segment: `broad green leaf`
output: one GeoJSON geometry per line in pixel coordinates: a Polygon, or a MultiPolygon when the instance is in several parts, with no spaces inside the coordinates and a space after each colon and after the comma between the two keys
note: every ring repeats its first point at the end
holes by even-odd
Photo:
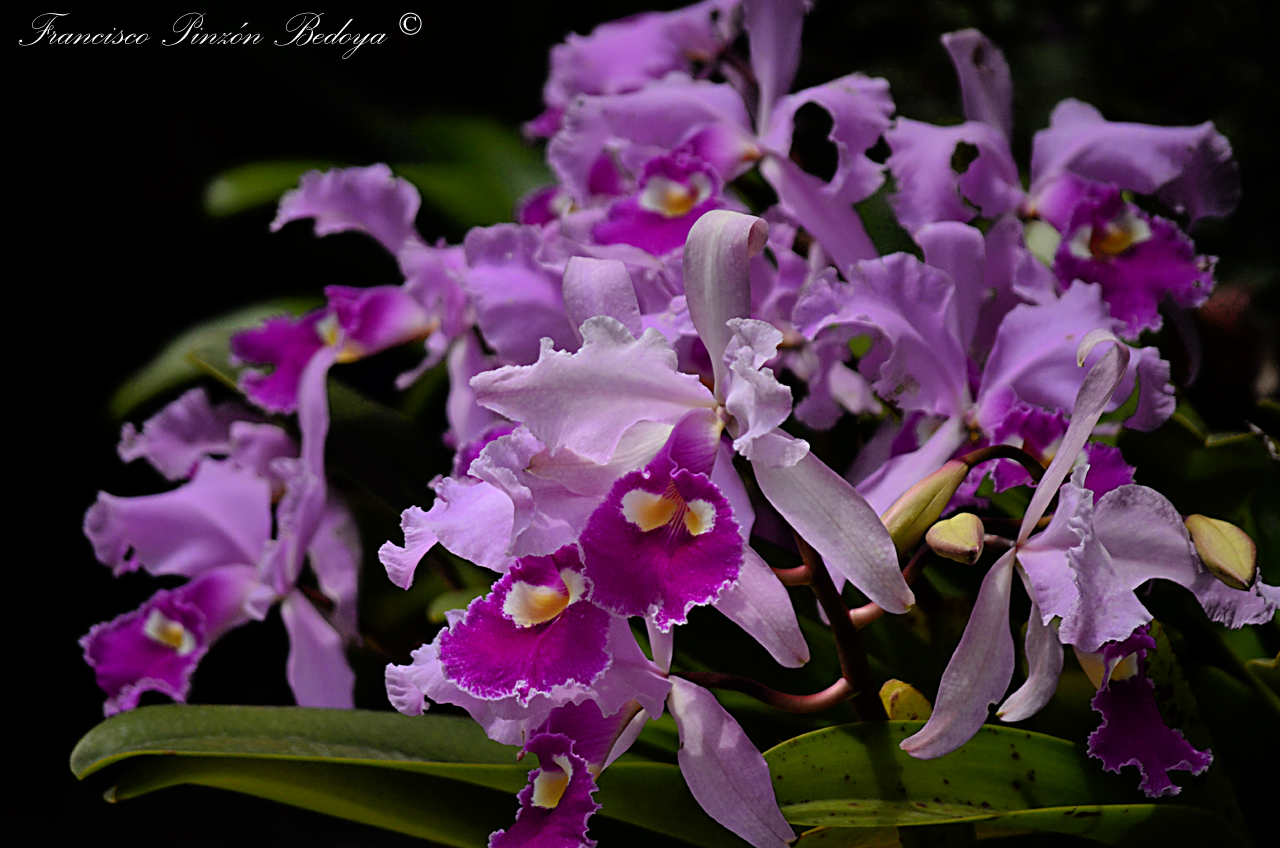
{"type": "Polygon", "coordinates": [[[500,175],[482,165],[463,163],[425,163],[421,164],[397,164],[394,169],[396,173],[410,181],[419,191],[424,201],[451,219],[466,227],[489,225],[510,220],[518,197],[501,182],[500,175]]]}
{"type": "Polygon", "coordinates": [[[427,610],[427,616],[430,621],[437,624],[445,622],[447,612],[458,609],[464,609],[476,598],[487,594],[489,587],[478,587],[467,589],[443,592],[432,600],[427,610]]]}
{"type": "Polygon", "coordinates": [[[227,170],[213,178],[206,186],[203,199],[206,212],[210,215],[220,217],[232,215],[255,207],[275,203],[283,193],[297,186],[301,176],[309,170],[330,168],[335,163],[311,160],[288,160],[252,163],[227,170]]]}
{"type": "Polygon", "coordinates": [[[1130,805],[1091,805],[1031,810],[1006,814],[974,823],[979,840],[1023,833],[1053,832],[1078,836],[1113,845],[1211,845],[1215,848],[1245,848],[1251,843],[1243,833],[1220,816],[1198,807],[1172,805],[1134,804],[1130,805]]]}
{"type": "MultiPolygon", "coordinates": [[[[492,831],[510,826],[517,806],[513,794],[426,774],[408,773],[365,765],[222,757],[149,757],[127,769],[106,798],[118,802],[172,786],[190,784],[234,791],[462,848],[484,848],[492,831]]],[[[207,801],[216,805],[216,797],[207,801]]]]}
{"type": "Polygon", "coordinates": [[[516,749],[490,741],[475,722],[459,717],[439,715],[408,717],[396,713],[275,707],[173,705],[150,706],[119,714],[97,725],[79,741],[71,756],[71,770],[81,779],[121,759],[144,754],[187,754],[303,759],[396,766],[427,763],[508,765],[515,763],[516,749]]]}
{"type": "Polygon", "coordinates": [[[513,199],[517,199],[532,190],[553,183],[553,178],[539,150],[526,143],[515,128],[491,119],[477,116],[449,115],[432,115],[414,122],[414,132],[423,148],[425,162],[457,162],[488,168],[513,199]]]}
{"type": "MultiPolygon", "coordinates": [[[[89,732],[72,753],[71,768],[82,779],[114,763],[123,770],[108,797],[116,802],[175,785],[190,784],[223,788],[459,846],[486,845],[489,832],[509,825],[516,808],[514,794],[522,788],[537,759],[516,763],[516,749],[494,743],[470,719],[438,715],[408,717],[393,713],[293,708],[165,705],[147,707],[112,717],[89,732]]],[[[617,762],[602,775],[596,799],[605,806],[599,814],[626,828],[637,828],[691,844],[729,848],[746,844],[711,820],[692,798],[677,766],[663,763],[617,762]]]]}
{"type": "Polygon", "coordinates": [[[393,170],[413,183],[419,190],[425,203],[465,226],[487,225],[510,220],[515,203],[532,190],[553,183],[552,176],[538,153],[523,142],[516,130],[493,120],[472,116],[435,115],[416,121],[414,132],[423,149],[425,161],[393,165],[393,170]]]}
{"type": "Polygon", "coordinates": [[[229,363],[229,340],[234,333],[257,326],[267,318],[285,314],[299,314],[316,304],[312,300],[302,299],[281,299],[251,306],[205,321],[186,331],[173,340],[151,362],[135,373],[117,390],[110,403],[110,413],[117,418],[123,418],[140,405],[162,393],[195,380],[202,376],[213,376],[234,387],[238,371],[229,363]]]}
{"type": "MultiPolygon", "coordinates": [[[[1215,814],[1195,807],[1172,805],[1137,804],[1046,808],[1003,814],[972,821],[974,833],[978,841],[1034,833],[1058,833],[1081,837],[1112,845],[1204,844],[1222,848],[1250,845],[1247,838],[1237,829],[1215,814]]],[[[908,832],[932,829],[927,826],[904,826],[901,830],[893,827],[821,827],[808,831],[794,844],[794,848],[902,848],[908,832]]]]}
{"type": "Polygon", "coordinates": [[[1104,780],[1096,763],[1089,762],[1084,752],[1068,741],[1013,728],[984,726],[972,740],[951,754],[933,761],[917,760],[899,748],[899,743],[923,726],[923,722],[885,722],[833,727],[795,738],[766,752],[779,803],[788,821],[798,825],[865,826],[940,823],[1042,807],[1061,807],[1129,799],[1104,780]]]}
{"type": "Polygon", "coordinates": [[[898,829],[893,826],[875,827],[818,827],[807,831],[793,844],[793,848],[901,848],[901,843],[898,837],[898,829]]]}

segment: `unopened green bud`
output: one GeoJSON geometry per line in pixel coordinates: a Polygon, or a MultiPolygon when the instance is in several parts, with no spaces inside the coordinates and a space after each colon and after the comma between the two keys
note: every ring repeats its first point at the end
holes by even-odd
{"type": "Polygon", "coordinates": [[[1257,574],[1257,555],[1255,542],[1242,530],[1233,524],[1201,515],[1191,515],[1184,520],[1201,561],[1212,574],[1228,586],[1240,590],[1248,589],[1255,581],[1257,574]]]}
{"type": "Polygon", "coordinates": [[[920,543],[929,527],[935,523],[969,471],[969,467],[961,460],[951,460],[939,469],[910,488],[880,517],[891,536],[899,553],[910,550],[920,543]]]}
{"type": "Polygon", "coordinates": [[[983,552],[985,530],[981,518],[971,513],[960,513],[947,520],[936,523],[926,532],[925,541],[934,552],[942,557],[966,564],[975,564],[983,552]]]}
{"type": "Polygon", "coordinates": [[[879,696],[890,720],[928,720],[932,713],[932,707],[929,701],[915,688],[909,684],[896,679],[889,679],[881,688],[879,696]]]}

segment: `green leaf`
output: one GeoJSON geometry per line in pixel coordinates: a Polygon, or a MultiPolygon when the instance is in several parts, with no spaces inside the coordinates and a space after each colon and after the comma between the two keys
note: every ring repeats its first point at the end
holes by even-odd
{"type": "MultiPolygon", "coordinates": [[[[1248,839],[1237,829],[1215,814],[1195,807],[1171,805],[1138,804],[1120,805],[1059,807],[1008,813],[973,821],[973,828],[978,841],[1031,833],[1062,833],[1113,845],[1206,844],[1221,848],[1250,845],[1248,839]]],[[[794,844],[794,848],[898,848],[905,844],[895,827],[821,827],[808,831],[794,844]]],[[[911,831],[932,830],[929,826],[903,828],[911,831]]]]}
{"type": "Polygon", "coordinates": [[[533,190],[552,183],[553,178],[539,154],[523,142],[515,128],[489,119],[472,116],[435,115],[416,121],[413,131],[425,154],[425,162],[394,164],[393,170],[413,183],[419,190],[425,203],[461,224],[470,227],[509,221],[516,202],[533,190]]]}
{"type": "MultiPolygon", "coordinates": [[[[456,764],[514,764],[517,750],[488,740],[479,725],[469,719],[440,715],[409,717],[394,713],[353,710],[349,711],[280,707],[194,706],[173,704],[146,707],[113,716],[92,729],[78,743],[71,756],[71,770],[81,779],[121,759],[146,754],[187,754],[302,759],[385,765],[456,764]]],[[[524,782],[522,771],[518,785],[524,782]]]]}
{"type": "Polygon", "coordinates": [[[227,170],[213,178],[206,186],[203,200],[206,213],[216,217],[229,216],[258,206],[274,204],[283,193],[297,186],[301,176],[309,170],[330,168],[335,163],[312,160],[284,160],[252,163],[227,170]]]}
{"type": "MultiPolygon", "coordinates": [[[[536,760],[516,763],[516,749],[491,742],[471,719],[439,715],[408,717],[393,713],[298,708],[166,705],[146,707],[112,717],[88,732],[72,752],[71,769],[81,779],[112,765],[123,770],[107,799],[121,801],[175,785],[192,784],[232,790],[458,846],[485,846],[490,832],[510,825],[516,809],[514,794],[524,786],[536,760]]],[[[688,790],[677,766],[663,763],[628,762],[614,764],[600,777],[596,799],[605,806],[598,815],[614,820],[603,828],[642,829],[649,835],[637,838],[649,845],[660,835],[711,848],[736,848],[745,844],[702,811],[688,790]]]]}
{"type": "Polygon", "coordinates": [[[1078,747],[1067,741],[1018,729],[985,725],[969,743],[943,758],[930,761],[916,760],[898,747],[900,742],[920,729],[922,721],[853,724],[821,730],[793,739],[766,752],[781,810],[790,822],[801,825],[864,826],[941,823],[1042,807],[1061,807],[1127,800],[1126,793],[1115,788],[1078,747]]]}
{"type": "Polygon", "coordinates": [[[287,314],[299,314],[314,306],[316,302],[308,299],[281,299],[251,306],[205,321],[186,331],[169,343],[152,361],[135,373],[117,390],[109,405],[110,413],[117,418],[123,418],[136,408],[163,393],[205,376],[213,376],[234,388],[239,371],[229,362],[229,340],[234,333],[257,326],[270,317],[287,314]]]}
{"type": "Polygon", "coordinates": [[[285,761],[221,757],[156,757],[130,767],[106,797],[117,802],[176,785],[198,785],[234,791],[426,839],[458,848],[484,848],[492,831],[510,826],[517,806],[511,794],[427,774],[406,773],[363,765],[285,761]]]}
{"type": "Polygon", "coordinates": [[[457,609],[464,609],[476,598],[487,594],[489,587],[477,587],[460,590],[443,592],[432,600],[427,610],[427,617],[431,622],[439,624],[445,622],[447,612],[457,609]]]}

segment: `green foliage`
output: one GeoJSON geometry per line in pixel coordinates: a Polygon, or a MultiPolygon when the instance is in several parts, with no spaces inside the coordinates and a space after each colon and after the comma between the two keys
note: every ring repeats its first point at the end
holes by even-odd
{"type": "Polygon", "coordinates": [[[229,340],[234,333],[258,326],[267,318],[290,314],[300,314],[317,303],[308,299],[280,299],[257,304],[207,320],[185,331],[174,339],[148,364],[136,372],[117,390],[110,403],[110,413],[119,420],[162,394],[192,382],[203,376],[212,377],[234,389],[239,370],[230,363],[229,340]]]}
{"type": "MultiPolygon", "coordinates": [[[[199,785],[235,791],[464,848],[484,848],[492,831],[510,826],[516,809],[513,795],[527,784],[527,773],[537,766],[536,757],[517,764],[517,750],[490,741],[476,723],[467,718],[431,714],[411,718],[394,713],[293,708],[169,705],[146,707],[112,717],[89,732],[72,751],[71,769],[81,780],[110,767],[115,781],[106,798],[116,803],[176,785],[199,785]]],[[[600,779],[596,800],[605,805],[598,816],[613,819],[601,829],[649,844],[687,844],[726,848],[745,844],[711,820],[692,798],[675,764],[631,761],[613,764],[600,779]]]]}

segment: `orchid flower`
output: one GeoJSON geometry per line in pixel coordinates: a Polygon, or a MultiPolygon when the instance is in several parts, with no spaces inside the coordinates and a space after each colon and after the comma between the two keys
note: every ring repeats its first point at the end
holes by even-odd
{"type": "MultiPolygon", "coordinates": [[[[1128,638],[1152,619],[1133,591],[1151,578],[1170,579],[1191,589],[1214,618],[1234,626],[1271,619],[1280,598],[1280,591],[1258,584],[1247,591],[1227,589],[1201,564],[1180,517],[1169,502],[1153,490],[1137,485],[1123,485],[1095,502],[1084,484],[1087,465],[1077,466],[1070,481],[1063,483],[1126,370],[1129,349],[1104,330],[1095,330],[1081,340],[1078,362],[1102,340],[1115,343],[1091,368],[1079,392],[1063,442],[1036,489],[1013,546],[992,566],[982,584],[968,626],[942,678],[934,711],[925,728],[902,743],[903,750],[922,758],[942,756],[966,742],[986,719],[989,705],[1002,702],[996,713],[1004,721],[1019,721],[1037,712],[1053,695],[1062,666],[1062,644],[1069,644],[1083,652],[1099,652],[1128,638]],[[1012,578],[1016,570],[1033,602],[1025,645],[1031,669],[1027,682],[1007,699],[1004,695],[1014,668],[1014,648],[1007,622],[1012,578]],[[1031,533],[1060,486],[1059,506],[1047,528],[1036,536],[1031,533]]],[[[1150,773],[1143,786],[1151,791],[1169,791],[1165,781],[1150,782],[1150,773]]],[[[1143,760],[1145,767],[1155,770],[1155,762],[1143,760]]]]}
{"type": "Polygon", "coordinates": [[[914,234],[930,224],[945,221],[968,222],[978,214],[994,219],[1014,215],[1050,225],[1037,232],[1050,242],[1042,251],[1058,279],[1046,286],[1043,277],[1023,282],[1017,293],[1038,302],[1078,280],[1100,284],[1112,316],[1121,322],[1126,339],[1162,325],[1156,306],[1166,295],[1183,308],[1201,305],[1211,292],[1213,259],[1196,255],[1191,242],[1172,221],[1149,214],[1121,197],[1122,190],[1154,195],[1193,223],[1201,217],[1227,214],[1234,206],[1240,189],[1229,142],[1208,123],[1195,127],[1162,127],[1106,121],[1095,108],[1071,99],[1058,104],[1048,126],[1033,141],[1030,189],[1023,191],[1009,145],[1012,129],[1012,85],[1008,65],[999,49],[975,29],[948,34],[942,38],[960,77],[966,122],[954,127],[937,127],[900,117],[885,136],[893,153],[886,164],[900,185],[892,201],[900,221],[914,234]],[[976,158],[959,172],[952,164],[953,154],[962,143],[976,150],[976,158]]]}
{"type": "Polygon", "coordinates": [[[107,694],[107,714],[135,707],[142,692],[151,689],[184,701],[195,667],[211,645],[227,631],[264,614],[278,602],[291,644],[286,674],[300,705],[351,707],[353,676],[343,653],[343,641],[354,635],[357,558],[352,520],[340,502],[326,495],[322,473],[281,429],[264,423],[235,403],[213,407],[199,389],[187,393],[147,422],[141,433],[126,425],[120,451],[125,458],[147,458],[161,473],[184,482],[178,488],[156,495],[122,498],[102,493],[85,516],[85,531],[100,561],[120,572],[142,568],[157,576],[182,576],[190,581],[174,589],[160,591],[136,611],[96,626],[81,641],[86,658],[107,694]],[[336,606],[328,619],[295,587],[306,558],[323,592],[336,606]]]}

